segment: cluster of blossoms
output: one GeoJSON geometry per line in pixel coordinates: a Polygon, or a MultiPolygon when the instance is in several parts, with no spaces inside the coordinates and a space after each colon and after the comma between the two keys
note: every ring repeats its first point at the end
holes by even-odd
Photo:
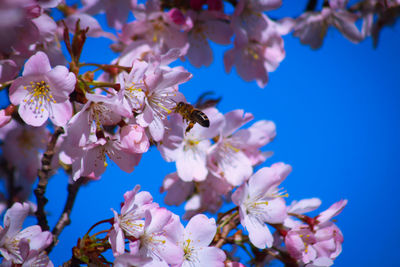
{"type": "Polygon", "coordinates": [[[115,266],[239,266],[236,248],[247,246],[258,253],[256,264],[266,264],[276,259],[295,266],[330,266],[341,251],[343,236],[331,219],[342,211],[347,202],[343,199],[313,218],[303,214],[319,208],[320,199],[306,199],[287,205],[284,198],[288,196],[279,186],[291,171],[291,167],[283,162],[256,170],[271,154],[260,149],[273,140],[276,134],[275,123],[265,120],[257,121],[247,128],[241,128],[253,119],[252,114],[237,109],[223,114],[213,105],[190,106],[178,88],[193,76],[185,68],[168,66],[174,61],[187,58],[196,67],[211,65],[213,57],[208,40],[225,45],[234,44],[224,55],[225,68],[229,72],[234,65],[238,74],[246,81],[255,80],[261,88],[268,83],[268,73],[276,69],[285,56],[282,36],[291,32],[313,48],[320,47],[329,26],[333,26],[352,42],[358,42],[371,35],[376,40],[381,28],[395,19],[400,1],[366,0],[348,8],[345,0],[327,0],[319,12],[312,6],[298,18],[287,18],[277,21],[271,19],[264,12],[276,9],[282,4],[280,0],[243,0],[235,1],[209,0],[172,1],[150,0],[143,5],[134,0],[107,1],[103,0],[83,1],[79,8],[69,6],[61,0],[4,0],[0,4],[0,87],[8,89],[10,105],[0,111],[0,137],[1,141],[0,174],[5,178],[8,194],[0,194],[0,212],[5,211],[4,227],[0,229],[0,252],[5,266],[22,265],[53,266],[46,254],[56,243],[59,233],[68,222],[71,202],[66,204],[65,212],[51,234],[46,220],[44,191],[49,177],[62,167],[70,176],[71,195],[76,194],[80,184],[99,179],[107,169],[107,157],[118,165],[123,171],[132,172],[152,144],[158,149],[165,160],[176,164],[176,171],[165,177],[161,190],[166,193],[165,203],[169,205],[185,205],[185,219],[191,219],[184,228],[178,216],[153,202],[149,192],[139,192],[139,186],[126,193],[120,214],[114,211],[114,218],[108,220],[112,225],[103,239],[85,235],[73,251],[72,261],[90,264],[105,264],[103,252],[112,248],[115,266]],[[112,49],[121,54],[109,64],[81,63],[80,56],[87,37],[103,37],[112,40],[112,49]],[[217,220],[204,216],[202,212],[218,213],[225,201],[235,203],[235,208],[219,215],[217,220]],[[105,32],[93,16],[106,12],[107,23],[117,34],[105,32]],[[21,230],[23,221],[34,210],[40,224],[21,230]],[[37,175],[40,181],[36,190],[37,205],[28,202],[37,175]],[[64,20],[56,22],[49,15],[55,6],[64,14],[64,20]],[[71,59],[68,69],[59,42],[63,38],[71,59]],[[205,127],[191,116],[194,109],[210,122],[205,127]],[[186,105],[186,114],[178,110],[179,103],[186,105]],[[355,24],[360,18],[364,21],[360,31],[355,24]],[[82,66],[97,68],[83,73],[82,66]],[[233,8],[231,14],[226,13],[228,2],[233,8]],[[131,11],[135,20],[127,23],[131,11]],[[221,248],[227,243],[233,249],[221,248]]]}
{"type": "Polygon", "coordinates": [[[42,231],[39,225],[30,226],[22,230],[22,226],[25,219],[31,211],[31,206],[27,203],[14,203],[12,207],[8,209],[4,216],[4,226],[0,228],[0,252],[4,259],[1,266],[16,266],[12,264],[17,264],[20,266],[53,266],[49,259],[45,250],[52,242],[52,234],[47,231],[42,231]]]}

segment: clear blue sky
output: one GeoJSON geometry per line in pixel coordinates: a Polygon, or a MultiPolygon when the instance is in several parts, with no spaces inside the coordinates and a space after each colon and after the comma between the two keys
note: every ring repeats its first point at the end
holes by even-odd
{"type": "MultiPolygon", "coordinates": [[[[398,192],[400,173],[399,163],[400,139],[400,83],[399,79],[400,41],[400,28],[398,23],[394,28],[383,29],[377,50],[373,49],[371,38],[357,45],[350,43],[335,30],[329,30],[323,46],[319,51],[313,51],[291,36],[284,37],[287,57],[275,72],[270,74],[270,81],[265,89],[258,88],[256,84],[243,82],[235,73],[225,74],[222,62],[222,56],[227,47],[215,46],[215,62],[208,68],[197,69],[186,63],[182,63],[195,77],[180,89],[192,103],[203,92],[211,90],[223,98],[219,108],[223,113],[239,108],[254,114],[256,120],[265,119],[273,120],[277,126],[277,138],[264,150],[274,150],[274,156],[261,166],[268,166],[274,162],[283,161],[293,166],[293,171],[283,184],[289,195],[288,202],[304,198],[318,197],[323,201],[322,210],[344,197],[350,201],[336,222],[344,234],[343,252],[335,262],[335,266],[396,266],[400,234],[398,225],[400,196],[398,192]]],[[[150,191],[158,203],[163,206],[163,195],[158,194],[163,176],[175,170],[175,164],[164,162],[156,149],[152,148],[150,152],[144,155],[140,164],[131,175],[118,170],[112,163],[101,179],[81,189],[72,216],[72,224],[63,231],[60,242],[49,256],[57,266],[71,257],[72,247],[93,223],[113,216],[110,207],[118,210],[125,191],[130,190],[137,184],[141,184],[143,190],[150,191]]],[[[61,211],[66,198],[67,177],[61,174],[54,177],[50,183],[47,194],[50,226],[54,225],[61,211]]],[[[89,40],[84,52],[83,61],[105,63],[113,58],[112,53],[107,52],[107,40],[89,40]]],[[[290,1],[285,1],[281,11],[272,13],[279,18],[282,14],[295,15],[303,11],[306,0],[295,6],[288,6],[290,1]]],[[[174,207],[173,211],[182,215],[183,207],[174,207]]]]}

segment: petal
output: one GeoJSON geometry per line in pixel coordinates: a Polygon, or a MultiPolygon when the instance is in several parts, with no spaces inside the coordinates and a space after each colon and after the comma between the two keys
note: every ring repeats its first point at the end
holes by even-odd
{"type": "Polygon", "coordinates": [[[62,126],[66,125],[69,119],[71,118],[72,114],[72,106],[71,104],[68,100],[67,102],[61,103],[50,104],[52,109],[52,114],[50,117],[50,119],[54,124],[58,126],[62,126]]]}
{"type": "Polygon", "coordinates": [[[187,267],[198,266],[202,266],[206,267],[208,266],[219,267],[223,267],[225,266],[224,261],[226,260],[226,256],[223,250],[215,247],[205,247],[201,249],[196,251],[197,252],[195,262],[191,262],[188,260],[185,261],[182,266],[187,267]]]}
{"type": "Polygon", "coordinates": [[[154,141],[158,142],[159,141],[163,139],[165,129],[164,128],[164,123],[159,117],[155,116],[154,117],[153,121],[149,124],[149,127],[150,133],[154,141]]]}
{"type": "Polygon", "coordinates": [[[47,109],[43,108],[41,110],[33,108],[32,108],[27,104],[29,103],[24,103],[19,106],[18,112],[20,116],[27,124],[37,127],[41,126],[45,123],[49,116],[49,113],[47,109]]]}
{"type": "Polygon", "coordinates": [[[210,218],[210,219],[206,216],[202,214],[198,214],[190,219],[185,229],[184,237],[184,241],[190,240],[190,246],[197,248],[207,247],[213,239],[216,233],[216,224],[214,218],[210,218]]]}
{"type": "Polygon", "coordinates": [[[253,171],[253,169],[250,161],[247,157],[242,151],[234,152],[229,155],[229,160],[223,160],[219,162],[219,166],[222,172],[223,172],[223,176],[230,184],[234,186],[238,186],[250,177],[253,171]]]}
{"type": "Polygon", "coordinates": [[[49,85],[51,89],[51,92],[57,102],[66,102],[69,98],[69,94],[73,92],[75,88],[76,79],[75,75],[71,72],[64,66],[57,66],[48,73],[46,75],[49,85]]]}
{"type": "Polygon", "coordinates": [[[24,66],[24,70],[22,74],[23,76],[32,75],[37,75],[44,74],[50,71],[51,70],[51,66],[49,60],[47,56],[44,52],[38,51],[35,55],[31,56],[25,64],[24,66]]]}
{"type": "Polygon", "coordinates": [[[286,207],[284,199],[279,197],[273,199],[269,201],[267,205],[263,205],[262,217],[263,221],[273,224],[283,223],[287,216],[286,207]]]}
{"type": "Polygon", "coordinates": [[[19,77],[13,82],[9,90],[11,90],[9,92],[10,102],[15,105],[20,105],[28,93],[24,88],[25,85],[29,84],[30,80],[31,82],[33,78],[29,77],[19,77]]]}
{"type": "MultiPolygon", "coordinates": [[[[166,209],[164,208],[156,208],[151,210],[150,211],[151,217],[151,221],[147,226],[145,231],[148,233],[154,233],[162,231],[162,230],[169,222],[172,215],[172,213],[166,209]]],[[[147,222],[147,217],[146,219],[146,224],[147,222]]]]}
{"type": "Polygon", "coordinates": [[[109,240],[110,243],[112,248],[113,254],[115,256],[123,254],[125,250],[125,244],[124,237],[122,229],[119,228],[117,232],[114,228],[110,231],[109,240]]]}
{"type": "Polygon", "coordinates": [[[248,194],[248,187],[247,183],[243,183],[240,187],[236,189],[236,190],[232,195],[232,200],[235,205],[240,206],[244,201],[247,198],[248,194]]]}
{"type": "Polygon", "coordinates": [[[245,124],[254,118],[252,114],[250,113],[246,113],[245,114],[243,110],[234,110],[225,114],[225,125],[223,131],[223,136],[227,136],[231,135],[234,131],[238,129],[245,124]]]}
{"type": "Polygon", "coordinates": [[[271,247],[273,243],[273,237],[270,231],[267,226],[265,224],[254,217],[250,216],[245,216],[244,219],[247,231],[249,232],[249,238],[252,244],[255,246],[260,249],[264,249],[267,247],[271,247]]]}
{"type": "Polygon", "coordinates": [[[183,181],[188,182],[195,180],[198,181],[205,181],[208,171],[206,167],[206,153],[207,149],[190,149],[190,148],[185,151],[185,149],[181,150],[179,154],[176,162],[176,166],[178,175],[183,181]]]}
{"type": "Polygon", "coordinates": [[[313,198],[309,199],[304,199],[297,202],[295,201],[293,201],[288,210],[288,212],[292,213],[303,214],[314,210],[318,208],[321,204],[321,200],[317,198],[313,198]]]}
{"type": "Polygon", "coordinates": [[[28,203],[14,203],[12,207],[6,211],[4,218],[4,225],[5,227],[9,226],[9,228],[7,234],[9,236],[13,236],[21,230],[22,226],[23,223],[29,212],[30,208],[28,203]]]}
{"type": "Polygon", "coordinates": [[[129,173],[133,171],[135,166],[137,166],[140,160],[141,156],[141,154],[134,154],[128,153],[117,147],[109,145],[107,145],[107,152],[106,152],[110,159],[116,163],[119,167],[122,170],[129,173]]]}
{"type": "Polygon", "coordinates": [[[268,167],[264,167],[257,171],[254,175],[250,177],[248,184],[249,184],[249,191],[251,196],[253,197],[262,196],[272,188],[278,185],[281,181],[281,177],[277,171],[273,169],[268,167]]]}
{"type": "MultiPolygon", "coordinates": [[[[32,250],[34,250],[41,251],[48,247],[52,242],[53,240],[53,236],[49,231],[45,231],[43,232],[38,233],[40,234],[36,234],[31,238],[30,239],[30,243],[29,243],[31,251],[32,250]]],[[[24,230],[31,228],[29,227],[24,230]]]]}
{"type": "Polygon", "coordinates": [[[189,37],[190,47],[186,56],[188,57],[190,63],[196,67],[201,67],[202,65],[207,66],[208,66],[212,63],[213,59],[212,49],[211,48],[208,42],[205,38],[202,38],[201,34],[191,34],[193,35],[189,35],[189,37]]]}
{"type": "Polygon", "coordinates": [[[338,215],[344,208],[347,204],[348,201],[345,199],[337,202],[332,205],[326,210],[320,213],[317,217],[318,222],[321,224],[328,221],[333,217],[338,215]]]}

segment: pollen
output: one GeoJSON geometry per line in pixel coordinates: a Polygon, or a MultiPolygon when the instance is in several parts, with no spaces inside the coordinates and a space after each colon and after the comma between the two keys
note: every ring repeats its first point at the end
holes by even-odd
{"type": "Polygon", "coordinates": [[[53,115],[51,103],[57,103],[52,95],[50,90],[50,86],[43,80],[37,82],[32,81],[27,85],[23,86],[24,90],[28,91],[23,101],[30,110],[32,111],[36,118],[38,117],[42,117],[46,109],[53,118],[53,115]]]}

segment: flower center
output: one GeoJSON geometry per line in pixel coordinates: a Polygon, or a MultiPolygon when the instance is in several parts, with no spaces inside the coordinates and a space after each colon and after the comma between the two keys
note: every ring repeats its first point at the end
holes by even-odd
{"type": "Polygon", "coordinates": [[[39,82],[35,82],[31,81],[30,84],[23,87],[24,89],[29,91],[25,97],[23,101],[27,104],[30,110],[32,110],[36,117],[47,109],[53,118],[51,104],[55,104],[56,102],[52,95],[50,91],[50,86],[43,80],[39,82]]]}

